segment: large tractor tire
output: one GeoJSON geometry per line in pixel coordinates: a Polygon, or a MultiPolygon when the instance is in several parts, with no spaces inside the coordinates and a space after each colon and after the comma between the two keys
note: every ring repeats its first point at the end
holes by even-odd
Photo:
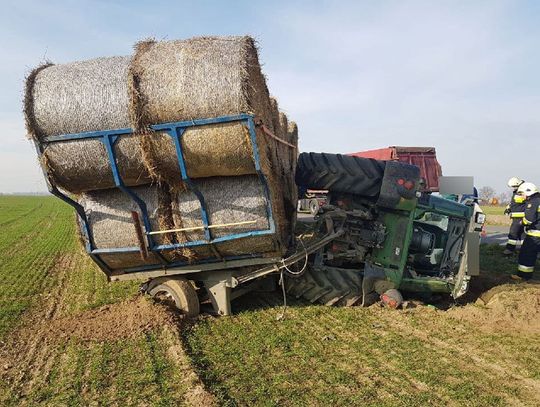
{"type": "Polygon", "coordinates": [[[313,303],[318,303],[330,306],[350,306],[362,303],[362,278],[359,271],[333,268],[325,268],[321,270],[315,270],[309,269],[299,277],[290,277],[286,279],[286,288],[288,294],[298,299],[302,298],[313,303]]]}
{"type": "Polygon", "coordinates": [[[297,185],[312,189],[325,190],[337,192],[355,194],[370,197],[374,197],[378,195],[380,190],[385,168],[385,162],[373,159],[349,156],[344,156],[340,154],[316,153],[301,153],[298,160],[297,169],[295,178],[297,185]]]}
{"type": "Polygon", "coordinates": [[[158,301],[174,307],[188,318],[193,318],[199,315],[200,309],[199,299],[193,286],[187,279],[180,277],[161,277],[151,280],[146,291],[150,295],[158,301]]]}

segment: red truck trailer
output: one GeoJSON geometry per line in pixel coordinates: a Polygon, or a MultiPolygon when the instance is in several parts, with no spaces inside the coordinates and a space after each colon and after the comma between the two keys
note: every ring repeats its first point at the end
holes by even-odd
{"type": "Polygon", "coordinates": [[[378,160],[388,160],[405,162],[420,167],[420,174],[423,179],[425,185],[423,189],[425,191],[435,192],[439,191],[439,185],[438,180],[442,173],[441,167],[436,158],[436,152],[434,147],[413,147],[391,146],[390,147],[346,154],[352,156],[377,159],[378,160]]]}

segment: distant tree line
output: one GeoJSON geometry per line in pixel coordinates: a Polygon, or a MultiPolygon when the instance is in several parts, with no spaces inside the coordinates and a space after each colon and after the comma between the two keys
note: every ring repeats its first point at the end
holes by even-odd
{"type": "Polygon", "coordinates": [[[512,195],[510,191],[499,193],[498,194],[493,187],[489,186],[484,186],[479,189],[479,198],[482,203],[487,204],[492,204],[505,205],[509,203],[512,195]]]}

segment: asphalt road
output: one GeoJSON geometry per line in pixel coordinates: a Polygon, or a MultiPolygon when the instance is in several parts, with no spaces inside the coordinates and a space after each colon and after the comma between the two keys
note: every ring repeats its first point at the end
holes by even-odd
{"type": "Polygon", "coordinates": [[[506,244],[507,238],[508,236],[509,226],[489,225],[485,225],[486,232],[486,236],[481,238],[481,243],[490,244],[495,244],[502,245],[506,244]]]}

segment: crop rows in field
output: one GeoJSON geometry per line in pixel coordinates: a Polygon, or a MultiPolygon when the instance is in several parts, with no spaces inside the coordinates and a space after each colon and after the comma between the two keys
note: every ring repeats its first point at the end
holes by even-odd
{"type": "MultiPolygon", "coordinates": [[[[304,305],[289,307],[286,321],[277,321],[278,309],[247,310],[232,318],[203,320],[185,334],[185,341],[202,376],[224,403],[233,400],[242,405],[417,405],[454,403],[472,405],[505,405],[519,400],[525,402],[538,399],[535,389],[522,385],[528,381],[537,387],[540,376],[539,362],[531,364],[540,345],[540,339],[506,335],[485,335],[474,328],[446,317],[443,311],[412,313],[373,308],[366,309],[358,308],[341,309],[304,305]]],[[[279,297],[266,301],[279,306],[279,297]]]]}
{"type": "Polygon", "coordinates": [[[18,320],[20,315],[34,302],[58,289],[61,283],[60,278],[68,279],[70,288],[62,305],[66,310],[76,311],[101,305],[134,293],[134,284],[118,284],[110,285],[86,255],[79,249],[74,230],[74,213],[70,207],[53,197],[6,197],[0,197],[0,264],[0,337],[11,329],[18,320]],[[66,273],[66,266],[71,266],[70,273],[66,273]],[[65,264],[67,258],[70,265],[65,264]]]}
{"type": "Polygon", "coordinates": [[[73,237],[73,216],[69,207],[60,203],[52,197],[13,197],[5,196],[0,198],[0,337],[8,331],[37,296],[52,288],[54,284],[54,278],[48,278],[51,271],[59,254],[74,251],[76,246],[73,237]]]}
{"type": "Polygon", "coordinates": [[[55,324],[69,333],[73,327],[64,327],[64,321],[84,321],[85,311],[131,298],[136,294],[138,284],[133,282],[111,284],[78,245],[74,231],[74,216],[71,208],[53,197],[0,197],[0,338],[0,405],[17,406],[23,402],[29,405],[120,405],[145,404],[182,405],[190,387],[197,388],[196,380],[190,374],[190,366],[181,349],[181,344],[174,327],[165,325],[149,330],[134,331],[132,335],[115,339],[81,341],[74,337],[68,340],[56,340],[58,333],[47,330],[55,324]]]}

